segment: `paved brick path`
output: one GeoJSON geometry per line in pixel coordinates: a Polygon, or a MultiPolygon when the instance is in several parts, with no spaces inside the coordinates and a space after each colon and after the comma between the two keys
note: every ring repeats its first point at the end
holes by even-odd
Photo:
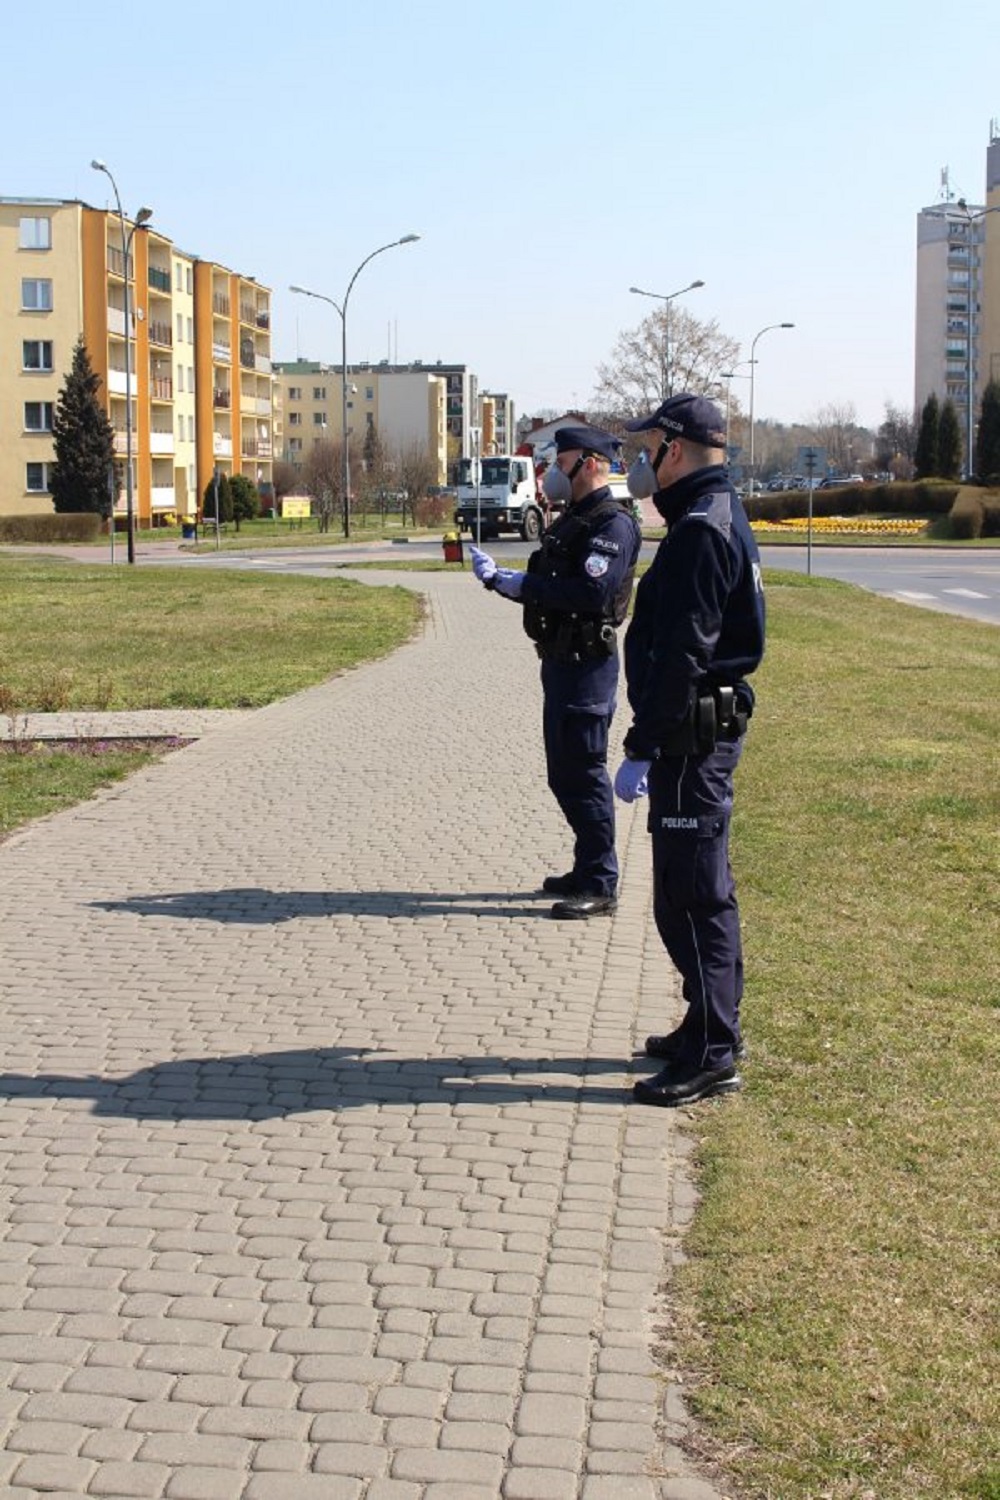
{"type": "Polygon", "coordinates": [[[677,1116],[626,1102],[632,1042],[677,1007],[648,918],[648,855],[641,815],[621,818],[624,896],[613,921],[564,925],[547,921],[538,877],[567,863],[566,834],[543,781],[536,667],[515,610],[481,594],[468,575],[426,574],[413,579],[429,596],[426,633],[390,658],[256,713],[227,718],[198,741],[82,806],[38,823],[0,845],[3,1044],[0,1156],[6,1211],[0,1231],[0,1495],[155,1496],[192,1500],[716,1500],[676,1448],[686,1425],[677,1389],[653,1360],[662,1285],[693,1203],[677,1116]]]}

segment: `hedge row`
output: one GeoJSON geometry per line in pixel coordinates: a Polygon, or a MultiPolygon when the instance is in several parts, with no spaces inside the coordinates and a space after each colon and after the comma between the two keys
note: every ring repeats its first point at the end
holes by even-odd
{"type": "MultiPolygon", "coordinates": [[[[914,483],[850,485],[814,490],[812,508],[814,517],[853,516],[868,513],[903,515],[947,515],[960,489],[956,484],[926,480],[914,483]]],[[[805,491],[760,492],[745,504],[750,519],[763,521],[784,519],[806,514],[809,494],[805,491]]]]}
{"type": "Polygon", "coordinates": [[[45,542],[92,542],[98,540],[101,534],[101,518],[95,513],[45,514],[0,516],[0,543],[45,542]]]}
{"type": "Polygon", "coordinates": [[[1000,536],[1000,494],[982,495],[971,489],[965,489],[959,496],[950,512],[951,536],[957,539],[977,539],[981,537],[1000,536]]]}

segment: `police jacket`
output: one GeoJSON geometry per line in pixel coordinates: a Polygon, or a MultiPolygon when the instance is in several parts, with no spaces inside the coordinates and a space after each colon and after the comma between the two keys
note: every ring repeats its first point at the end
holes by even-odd
{"type": "Polygon", "coordinates": [[[669,530],[637,588],[633,616],[625,637],[624,658],[628,697],[635,719],[624,740],[626,750],[636,758],[650,758],[682,723],[700,693],[716,686],[734,686],[744,710],[752,709],[753,693],[744,678],[758,667],[764,653],[765,615],[759,555],[744,509],[722,466],[710,466],[689,474],[655,497],[669,530]]]}
{"type": "Polygon", "coordinates": [[[525,631],[540,643],[566,630],[568,622],[622,624],[627,614],[635,568],[641,544],[641,531],[628,505],[615,499],[606,485],[567,508],[545,535],[541,546],[529,559],[521,596],[525,611],[525,631]]]}

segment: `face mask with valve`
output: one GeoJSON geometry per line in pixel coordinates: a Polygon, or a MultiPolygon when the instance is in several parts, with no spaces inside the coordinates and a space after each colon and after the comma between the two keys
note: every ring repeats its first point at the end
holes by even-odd
{"type": "Polygon", "coordinates": [[[573,498],[572,489],[573,481],[583,464],[584,460],[581,456],[568,473],[564,472],[556,462],[552,463],[543,476],[542,487],[544,495],[554,503],[569,504],[573,498]]]}

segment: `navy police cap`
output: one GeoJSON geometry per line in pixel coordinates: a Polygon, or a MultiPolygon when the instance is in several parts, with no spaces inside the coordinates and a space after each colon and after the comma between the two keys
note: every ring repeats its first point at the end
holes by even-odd
{"type": "Polygon", "coordinates": [[[707,398],[684,393],[670,397],[648,416],[630,421],[625,424],[627,431],[638,432],[660,429],[668,439],[685,439],[705,447],[724,448],[726,443],[724,418],[716,404],[707,398]]]}
{"type": "Polygon", "coordinates": [[[588,425],[562,427],[554,433],[557,455],[578,449],[589,455],[594,455],[612,462],[617,460],[621,446],[620,440],[604,430],[588,425]]]}

